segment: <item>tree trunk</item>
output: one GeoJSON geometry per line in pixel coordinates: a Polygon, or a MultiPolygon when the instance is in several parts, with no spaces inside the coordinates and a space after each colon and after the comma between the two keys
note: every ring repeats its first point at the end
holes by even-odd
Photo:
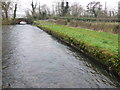
{"type": "Polygon", "coordinates": [[[95,19],[97,16],[94,6],[93,8],[93,12],[95,19]]]}
{"type": "Polygon", "coordinates": [[[8,13],[6,9],[5,14],[6,19],[8,19],[8,13]]]}
{"type": "Polygon", "coordinates": [[[15,6],[13,19],[14,21],[16,17],[17,5],[16,3],[15,6]]]}

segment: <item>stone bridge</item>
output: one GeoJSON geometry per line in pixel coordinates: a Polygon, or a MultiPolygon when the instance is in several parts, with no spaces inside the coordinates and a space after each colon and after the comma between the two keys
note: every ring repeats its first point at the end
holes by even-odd
{"type": "Polygon", "coordinates": [[[33,22],[33,20],[32,19],[22,18],[16,18],[14,21],[15,24],[20,24],[21,21],[25,21],[27,24],[32,24],[33,22]]]}

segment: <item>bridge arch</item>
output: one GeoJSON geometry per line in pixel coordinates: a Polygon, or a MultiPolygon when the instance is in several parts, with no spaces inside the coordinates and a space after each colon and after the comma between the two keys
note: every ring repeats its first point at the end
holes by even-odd
{"type": "Polygon", "coordinates": [[[16,18],[14,22],[16,24],[20,24],[21,21],[24,21],[28,24],[32,24],[33,22],[33,20],[32,19],[22,18],[16,18]]]}

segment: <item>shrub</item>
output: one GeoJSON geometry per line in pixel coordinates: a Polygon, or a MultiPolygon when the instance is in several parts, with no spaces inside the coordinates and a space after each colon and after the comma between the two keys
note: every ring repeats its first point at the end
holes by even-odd
{"type": "Polygon", "coordinates": [[[56,23],[59,24],[63,25],[67,25],[67,21],[65,20],[56,20],[56,23]]]}

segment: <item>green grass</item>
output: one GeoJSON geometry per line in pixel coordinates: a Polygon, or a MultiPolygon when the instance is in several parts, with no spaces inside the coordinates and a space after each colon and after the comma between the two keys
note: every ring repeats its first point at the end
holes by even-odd
{"type": "Polygon", "coordinates": [[[80,40],[85,41],[83,42],[91,45],[96,46],[102,49],[106,49],[114,53],[118,53],[118,36],[117,34],[113,34],[105,32],[90,31],[90,30],[83,29],[71,27],[67,26],[61,25],[52,24],[52,25],[46,22],[44,22],[48,24],[42,24],[43,26],[48,28],[56,32],[60,33],[64,33],[64,34],[72,37],[76,39],[82,41],[80,40]]]}
{"type": "Polygon", "coordinates": [[[96,57],[98,57],[98,59],[102,59],[101,60],[105,65],[117,68],[118,72],[120,71],[120,62],[118,58],[118,36],[119,35],[105,32],[89,31],[91,30],[77,28],[63,25],[54,24],[47,22],[39,21],[35,21],[35,23],[39,24],[38,26],[43,28],[59,36],[60,37],[61,37],[65,40],[71,43],[77,45],[75,44],[80,43],[78,47],[78,48],[80,47],[89,53],[91,53],[96,57]]]}

